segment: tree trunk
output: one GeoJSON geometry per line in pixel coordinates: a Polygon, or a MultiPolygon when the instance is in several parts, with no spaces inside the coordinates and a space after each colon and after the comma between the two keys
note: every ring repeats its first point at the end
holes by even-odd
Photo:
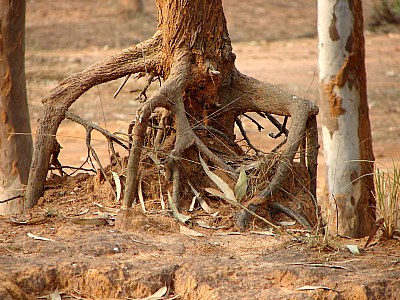
{"type": "MultiPolygon", "coordinates": [[[[19,0],[14,0],[10,1],[0,0],[0,7],[0,111],[1,115],[0,140],[0,201],[23,195],[24,189],[28,179],[29,168],[32,155],[32,142],[27,100],[25,76],[24,57],[25,46],[24,42],[25,24],[25,1],[19,0]]],[[[0,204],[0,214],[9,214],[21,212],[23,208],[22,196],[13,200],[6,202],[0,204]]]]}
{"type": "Polygon", "coordinates": [[[331,233],[355,237],[361,237],[369,234],[375,215],[374,184],[372,175],[374,158],[372,148],[371,132],[368,111],[366,84],[365,57],[362,6],[360,0],[318,0],[319,70],[323,142],[327,173],[327,198],[323,206],[331,233]]]}
{"type": "MultiPolygon", "coordinates": [[[[172,173],[173,189],[173,203],[178,203],[180,182],[179,170],[182,160],[191,148],[201,153],[212,165],[234,178],[238,177],[235,169],[209,148],[204,138],[194,132],[194,128],[199,125],[213,130],[233,143],[235,118],[245,112],[263,112],[292,117],[291,127],[287,139],[286,147],[281,156],[281,161],[269,185],[245,205],[265,204],[268,197],[275,193],[290,170],[293,159],[302,140],[307,139],[308,164],[311,180],[310,187],[311,193],[315,196],[317,134],[316,125],[316,115],[319,109],[310,101],[296,96],[267,83],[260,82],[241,73],[235,67],[235,59],[228,33],[221,0],[157,0],[158,18],[157,32],[152,38],[136,46],[131,47],[90,67],[84,71],[73,75],[61,82],[43,101],[45,107],[38,129],[35,151],[27,189],[26,198],[28,206],[33,206],[42,194],[45,177],[49,167],[50,151],[55,141],[53,137],[68,108],[83,93],[95,85],[115,79],[132,73],[147,72],[164,79],[161,88],[152,95],[138,111],[132,135],[133,140],[126,172],[126,183],[123,206],[130,207],[137,192],[141,156],[146,137],[150,117],[156,108],[163,108],[172,114],[173,149],[169,149],[166,159],[172,173]]],[[[193,162],[193,169],[199,163],[193,162]]],[[[146,144],[146,148],[155,146],[146,144]]]]}

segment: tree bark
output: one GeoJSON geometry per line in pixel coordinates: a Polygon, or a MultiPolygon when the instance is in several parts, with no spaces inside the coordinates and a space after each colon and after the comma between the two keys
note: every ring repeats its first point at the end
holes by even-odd
{"type": "Polygon", "coordinates": [[[374,158],[372,148],[371,132],[368,112],[365,61],[365,48],[364,43],[362,5],[360,0],[318,0],[319,69],[320,91],[322,118],[322,127],[324,151],[327,171],[327,196],[323,206],[330,233],[356,237],[361,237],[369,234],[375,215],[375,201],[373,195],[374,188],[373,175],[373,164],[374,158]]]}
{"type": "MultiPolygon", "coordinates": [[[[25,1],[19,0],[8,1],[2,0],[0,2],[0,115],[0,194],[0,201],[23,195],[28,178],[29,168],[32,155],[32,141],[26,90],[24,57],[25,49],[25,1]]],[[[7,202],[0,203],[0,214],[11,214],[23,211],[23,198],[20,197],[7,202]]]]}

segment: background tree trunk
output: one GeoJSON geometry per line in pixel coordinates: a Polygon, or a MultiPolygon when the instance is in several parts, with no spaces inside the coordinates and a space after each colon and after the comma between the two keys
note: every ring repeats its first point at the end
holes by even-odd
{"type": "Polygon", "coordinates": [[[327,172],[327,198],[322,206],[331,233],[355,237],[360,237],[368,235],[375,218],[375,202],[373,194],[374,188],[373,176],[367,175],[373,173],[373,155],[370,124],[369,120],[367,100],[362,5],[360,0],[318,0],[319,70],[323,141],[327,172]]]}
{"type": "MultiPolygon", "coordinates": [[[[0,81],[0,188],[0,201],[23,194],[24,186],[27,182],[32,153],[32,140],[27,101],[24,60],[24,56],[25,46],[24,42],[25,36],[25,1],[19,0],[0,0],[0,81]]],[[[0,214],[16,213],[22,211],[23,207],[23,198],[19,198],[5,203],[0,203],[0,214]]]]}

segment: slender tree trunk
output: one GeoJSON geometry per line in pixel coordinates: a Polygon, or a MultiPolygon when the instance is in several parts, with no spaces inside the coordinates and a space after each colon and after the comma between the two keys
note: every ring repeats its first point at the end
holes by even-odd
{"type": "Polygon", "coordinates": [[[362,6],[360,0],[318,0],[319,67],[320,89],[320,105],[322,113],[322,124],[323,142],[327,173],[327,198],[323,205],[330,232],[353,237],[361,237],[369,234],[375,215],[375,203],[373,195],[374,185],[372,174],[374,158],[372,148],[371,132],[368,112],[365,61],[365,48],[364,43],[362,6]]]}
{"type": "MultiPolygon", "coordinates": [[[[27,101],[24,60],[24,56],[25,46],[24,42],[25,24],[25,1],[21,0],[0,0],[0,119],[0,201],[11,198],[16,196],[23,195],[24,187],[27,182],[32,153],[32,142],[27,101]]],[[[0,214],[16,213],[22,211],[23,207],[22,197],[17,199],[0,204],[0,214]]]]}

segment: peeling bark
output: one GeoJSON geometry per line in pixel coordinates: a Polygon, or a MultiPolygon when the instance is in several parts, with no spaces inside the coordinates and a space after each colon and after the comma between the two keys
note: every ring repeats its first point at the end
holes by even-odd
{"type": "Polygon", "coordinates": [[[322,118],[322,129],[327,170],[327,185],[328,199],[323,205],[330,232],[356,237],[368,235],[375,217],[373,192],[374,188],[373,179],[371,175],[373,168],[373,154],[366,91],[365,53],[363,31],[363,21],[361,1],[354,1],[342,0],[330,1],[320,0],[318,4],[319,64],[320,91],[322,118]],[[336,35],[332,35],[332,26],[335,26],[336,35]],[[369,162],[360,162],[364,160],[369,162]]]}

